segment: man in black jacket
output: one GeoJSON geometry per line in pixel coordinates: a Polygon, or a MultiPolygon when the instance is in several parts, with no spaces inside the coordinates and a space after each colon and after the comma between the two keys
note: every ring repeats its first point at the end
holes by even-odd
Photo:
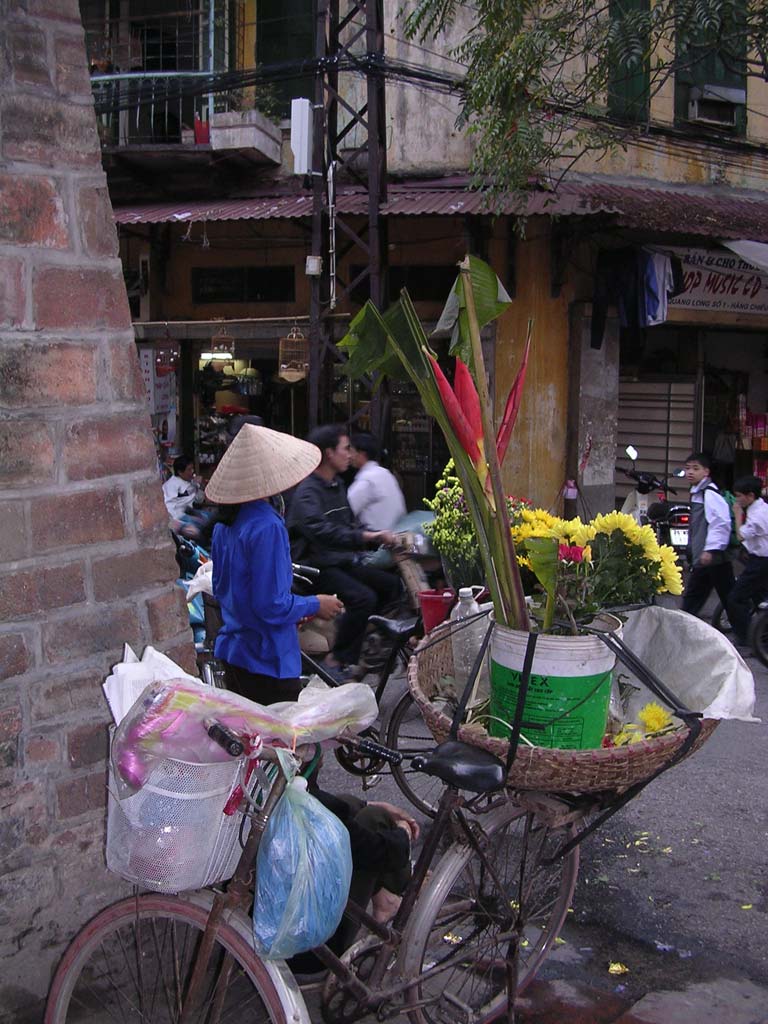
{"type": "Polygon", "coordinates": [[[365,531],[356,520],[347,500],[345,487],[339,475],[350,467],[350,441],[346,428],[338,424],[316,428],[307,439],[321,449],[322,459],[317,469],[299,484],[291,500],[287,523],[292,540],[292,553],[294,560],[320,569],[318,586],[321,591],[334,594],[344,603],[345,611],[339,620],[336,642],[324,665],[342,681],[350,677],[346,667],[358,663],[368,617],[397,598],[401,584],[397,575],[364,565],[362,556],[368,546],[394,543],[394,535],[389,531],[365,531]]]}

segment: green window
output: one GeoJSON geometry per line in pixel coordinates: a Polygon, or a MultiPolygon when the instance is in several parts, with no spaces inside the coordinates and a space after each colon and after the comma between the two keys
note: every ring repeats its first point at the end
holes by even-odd
{"type": "Polygon", "coordinates": [[[649,48],[646,18],[650,10],[650,0],[609,0],[609,13],[614,29],[614,46],[618,59],[608,85],[608,110],[610,115],[623,121],[637,122],[646,120],[649,112],[649,48]]]}

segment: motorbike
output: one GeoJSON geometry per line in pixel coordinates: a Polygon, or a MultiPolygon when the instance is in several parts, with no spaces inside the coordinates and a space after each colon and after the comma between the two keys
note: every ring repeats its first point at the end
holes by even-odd
{"type": "MultiPolygon", "coordinates": [[[[677,495],[676,489],[669,485],[666,478],[660,478],[649,472],[638,471],[634,466],[639,452],[632,446],[628,446],[625,450],[634,467],[629,470],[619,466],[617,470],[635,482],[635,487],[626,498],[621,511],[632,516],[642,525],[651,525],[660,544],[668,545],[674,549],[681,564],[686,564],[689,541],[690,517],[690,503],[676,500],[670,501],[668,495],[677,495]]],[[[674,477],[684,477],[684,470],[675,471],[674,477]]]]}

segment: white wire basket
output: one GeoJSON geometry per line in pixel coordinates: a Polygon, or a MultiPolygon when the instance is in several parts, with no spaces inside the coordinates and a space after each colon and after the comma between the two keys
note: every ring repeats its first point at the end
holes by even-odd
{"type": "MultiPolygon", "coordinates": [[[[140,790],[125,797],[119,797],[111,763],[108,805],[106,860],[109,869],[129,881],[149,889],[170,893],[201,888],[231,878],[241,854],[240,835],[243,813],[224,815],[223,810],[239,778],[244,758],[216,764],[200,764],[171,759],[159,761],[140,790]]],[[[243,841],[247,838],[250,822],[243,826],[243,841]]]]}

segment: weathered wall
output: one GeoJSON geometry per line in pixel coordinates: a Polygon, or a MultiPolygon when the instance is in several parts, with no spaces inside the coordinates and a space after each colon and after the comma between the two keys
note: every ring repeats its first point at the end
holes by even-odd
{"type": "Polygon", "coordinates": [[[183,607],[172,585],[175,569],[155,466],[155,457],[99,150],[77,0],[0,2],[0,58],[4,86],[0,99],[0,725],[0,1021],[39,1021],[50,972],[68,938],[121,888],[102,866],[107,711],[99,685],[125,640],[139,648],[152,641],[188,663],[192,650],[183,607]]]}

